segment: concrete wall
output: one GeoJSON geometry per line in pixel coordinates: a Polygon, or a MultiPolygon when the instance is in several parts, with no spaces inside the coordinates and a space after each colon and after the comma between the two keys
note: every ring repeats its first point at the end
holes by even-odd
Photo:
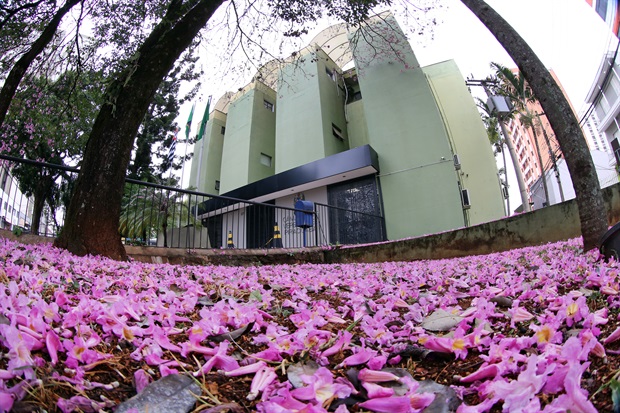
{"type": "Polygon", "coordinates": [[[226,137],[224,141],[222,157],[220,193],[224,193],[272,175],[274,171],[275,139],[275,128],[276,116],[275,112],[265,107],[265,100],[272,104],[275,110],[275,93],[256,81],[253,86],[236,97],[229,106],[226,125],[226,137]],[[260,152],[272,156],[272,167],[261,165],[260,152]]]}
{"type": "Polygon", "coordinates": [[[502,193],[500,187],[496,163],[488,137],[473,99],[466,86],[465,81],[453,59],[423,68],[424,72],[427,76],[443,118],[446,130],[449,137],[453,153],[458,155],[461,167],[457,172],[457,178],[460,182],[462,188],[469,191],[471,207],[466,210],[469,226],[501,218],[505,215],[502,193]]]}
{"type": "MultiPolygon", "coordinates": [[[[383,38],[375,37],[373,46],[368,45],[363,38],[352,37],[351,41],[357,41],[354,53],[367,128],[369,144],[377,151],[381,170],[379,174],[385,210],[387,237],[391,239],[434,233],[464,226],[465,222],[457,178],[452,160],[452,153],[441,115],[426,77],[402,32],[394,32],[390,44],[382,44],[383,38]]],[[[399,26],[392,16],[382,20],[375,20],[371,29],[378,33],[386,33],[399,26]]]]}
{"type": "Polygon", "coordinates": [[[216,181],[220,181],[221,175],[222,154],[225,134],[221,133],[226,126],[226,114],[215,110],[210,114],[210,118],[206,126],[204,138],[195,145],[191,168],[190,181],[190,186],[195,187],[197,191],[212,194],[218,195],[219,191],[216,187],[216,181]],[[202,162],[202,167],[198,167],[199,162],[202,162]],[[200,172],[200,177],[197,176],[200,172]],[[202,150],[202,157],[200,154],[202,150]]]}
{"type": "Polygon", "coordinates": [[[313,48],[307,48],[300,52],[299,58],[293,63],[286,65],[281,71],[278,89],[276,132],[276,160],[275,173],[279,173],[326,157],[349,149],[344,114],[344,94],[338,89],[338,85],[326,72],[326,67],[334,73],[336,66],[321,50],[317,51],[313,48]],[[332,135],[332,122],[342,130],[344,140],[339,140],[332,135]]]}
{"type": "Polygon", "coordinates": [[[347,124],[348,135],[350,148],[355,148],[369,144],[368,130],[364,113],[364,108],[363,99],[351,103],[346,106],[347,116],[348,121],[347,124]]]}
{"type": "Polygon", "coordinates": [[[251,131],[248,177],[248,184],[265,178],[271,176],[275,173],[275,138],[276,134],[275,130],[276,124],[276,92],[262,84],[258,84],[255,92],[251,131]],[[266,155],[271,161],[269,166],[261,161],[261,154],[266,155]],[[271,111],[265,106],[267,103],[272,104],[274,109],[271,111]]]}

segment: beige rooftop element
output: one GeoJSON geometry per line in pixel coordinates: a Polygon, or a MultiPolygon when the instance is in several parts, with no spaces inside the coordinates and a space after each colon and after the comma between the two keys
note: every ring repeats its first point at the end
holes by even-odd
{"type": "MultiPolygon", "coordinates": [[[[350,48],[349,37],[351,32],[358,29],[349,27],[346,23],[341,23],[329,27],[320,32],[311,40],[307,46],[299,51],[292,53],[289,57],[282,59],[274,59],[266,63],[261,67],[258,70],[252,81],[242,89],[246,89],[254,80],[258,80],[277,92],[278,75],[283,65],[290,63],[301,56],[305,55],[320,48],[336,63],[341,70],[354,59],[350,48]]],[[[392,14],[388,11],[378,14],[368,19],[367,24],[378,19],[384,19],[392,14]]]]}

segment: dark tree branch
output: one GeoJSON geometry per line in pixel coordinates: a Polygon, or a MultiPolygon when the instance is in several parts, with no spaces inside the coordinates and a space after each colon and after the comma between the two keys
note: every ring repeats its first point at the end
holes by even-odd
{"type": "Polygon", "coordinates": [[[39,6],[44,0],[40,0],[38,1],[24,4],[18,7],[13,9],[5,7],[0,4],[0,9],[8,14],[0,22],[0,32],[4,27],[14,16],[23,11],[31,8],[35,8],[39,6]]]}
{"type": "Polygon", "coordinates": [[[53,38],[63,17],[77,4],[84,0],[67,0],[65,4],[56,12],[49,23],[39,37],[33,44],[28,52],[23,55],[15,64],[7,77],[0,93],[0,127],[3,123],[12,99],[22,79],[29,67],[36,57],[40,55],[53,38]]]}

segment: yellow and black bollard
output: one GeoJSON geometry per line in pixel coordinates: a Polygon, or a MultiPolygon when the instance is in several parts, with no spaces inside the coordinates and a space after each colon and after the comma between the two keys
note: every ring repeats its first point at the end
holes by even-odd
{"type": "Polygon", "coordinates": [[[233,236],[232,231],[230,231],[228,232],[227,241],[227,248],[235,248],[235,246],[233,240],[233,236]]]}
{"type": "Polygon", "coordinates": [[[282,238],[281,235],[277,221],[274,226],[274,233],[271,245],[273,249],[274,248],[283,248],[282,238]]]}

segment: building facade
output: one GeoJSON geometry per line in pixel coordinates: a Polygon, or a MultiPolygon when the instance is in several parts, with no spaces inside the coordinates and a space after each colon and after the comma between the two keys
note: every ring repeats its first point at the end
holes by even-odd
{"type": "MultiPolygon", "coordinates": [[[[332,27],[318,35],[308,46],[283,62],[266,64],[248,86],[217,104],[226,110],[210,119],[206,136],[193,153],[203,153],[199,166],[195,155],[190,184],[201,191],[213,194],[214,182],[219,181],[219,193],[230,197],[290,207],[299,199],[384,217],[387,239],[397,239],[444,231],[498,219],[504,215],[503,199],[493,154],[476,107],[454,62],[448,61],[422,68],[394,18],[385,14],[371,19],[359,31],[349,32],[342,26],[332,27]],[[219,119],[226,123],[213,126],[219,119]]],[[[361,222],[337,223],[335,218],[329,222],[329,233],[355,232],[351,238],[359,242],[376,241],[361,222]]],[[[286,246],[286,232],[292,223],[280,223],[286,246]]],[[[228,231],[223,227],[220,237],[228,231]]]]}
{"type": "Polygon", "coordinates": [[[592,125],[596,126],[598,133],[609,143],[606,146],[614,155],[616,163],[620,162],[620,61],[617,56],[618,50],[610,52],[603,58],[595,80],[587,96],[586,101],[591,105],[590,110],[583,115],[583,118],[588,120],[592,125]]]}
{"type": "MultiPolygon", "coordinates": [[[[11,175],[11,163],[0,159],[0,228],[10,230],[19,227],[24,230],[30,230],[31,219],[33,207],[33,201],[22,193],[19,188],[19,182],[11,175]]],[[[45,217],[42,218],[42,225],[47,228],[47,221],[45,217]]]]}
{"type": "Polygon", "coordinates": [[[589,5],[593,7],[596,12],[607,24],[614,34],[618,35],[620,26],[620,9],[618,0],[585,0],[589,5]]]}
{"type": "MultiPolygon", "coordinates": [[[[550,200],[550,204],[556,204],[576,197],[572,181],[565,159],[562,158],[557,161],[557,170],[546,170],[545,177],[550,200]]],[[[617,170],[612,166],[609,166],[609,153],[598,150],[591,150],[591,154],[596,170],[600,187],[603,188],[619,183],[617,170]]],[[[543,208],[546,201],[542,181],[541,177],[531,186],[531,195],[534,209],[543,208]]]]}
{"type": "MultiPolygon", "coordinates": [[[[533,116],[534,130],[522,121],[518,116],[509,120],[507,127],[512,139],[526,186],[531,192],[532,185],[539,179],[543,172],[553,169],[554,162],[561,158],[562,154],[552,129],[547,119],[544,115],[533,116]]],[[[543,114],[540,104],[536,103],[528,103],[528,108],[531,114],[543,114]]]]}

